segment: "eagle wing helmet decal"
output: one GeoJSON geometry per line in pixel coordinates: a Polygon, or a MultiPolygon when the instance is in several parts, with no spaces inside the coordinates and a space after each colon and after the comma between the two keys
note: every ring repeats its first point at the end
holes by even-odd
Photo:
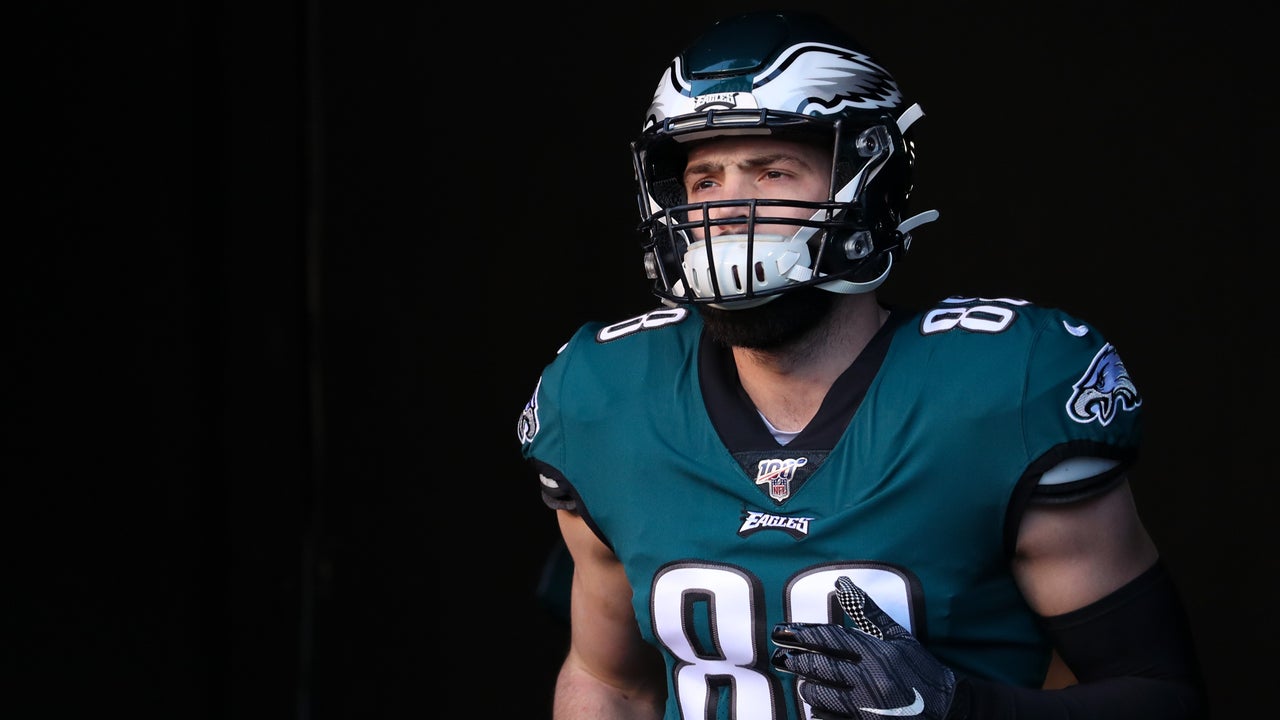
{"type": "Polygon", "coordinates": [[[646,124],[649,128],[667,118],[702,112],[711,107],[746,109],[765,108],[814,116],[834,115],[849,109],[891,109],[899,106],[903,99],[898,85],[884,68],[877,64],[866,54],[828,44],[808,42],[791,46],[771,64],[753,77],[751,92],[712,92],[694,97],[691,80],[686,77],[680,56],[674,59],[657,88],[646,124]]]}
{"type": "Polygon", "coordinates": [[[1082,424],[1096,420],[1104,426],[1108,425],[1121,410],[1128,411],[1136,409],[1142,401],[1137,389],[1117,351],[1113,345],[1106,343],[1094,357],[1087,372],[1074,384],[1074,391],[1065,408],[1072,419],[1082,424]]]}

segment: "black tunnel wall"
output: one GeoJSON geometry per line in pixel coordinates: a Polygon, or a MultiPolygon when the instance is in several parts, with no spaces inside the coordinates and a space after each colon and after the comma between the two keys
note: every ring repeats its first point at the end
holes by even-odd
{"type": "MultiPolygon", "coordinates": [[[[70,718],[108,710],[140,718],[392,718],[439,715],[439,705],[548,718],[550,685],[565,647],[565,630],[532,596],[556,528],[519,456],[514,423],[543,366],[580,321],[636,315],[652,306],[639,259],[628,146],[660,70],[694,30],[725,11],[766,5],[714,2],[658,15],[525,7],[510,11],[386,9],[317,0],[284,5],[188,2],[114,6],[50,2],[20,9],[12,27],[24,37],[8,114],[18,121],[14,227],[5,242],[7,475],[3,506],[10,574],[6,667],[15,690],[0,697],[5,717],[70,718]]],[[[1272,410],[1264,209],[1274,193],[1275,109],[1259,17],[1249,2],[1153,11],[1116,3],[1049,9],[992,3],[803,3],[832,13],[875,51],[926,110],[918,141],[917,207],[941,210],[884,289],[890,300],[918,305],[948,294],[1021,296],[1090,318],[1120,347],[1149,404],[1148,437],[1134,485],[1143,516],[1186,596],[1218,717],[1248,716],[1269,679],[1254,652],[1277,644],[1268,576],[1275,572],[1272,410]]]]}

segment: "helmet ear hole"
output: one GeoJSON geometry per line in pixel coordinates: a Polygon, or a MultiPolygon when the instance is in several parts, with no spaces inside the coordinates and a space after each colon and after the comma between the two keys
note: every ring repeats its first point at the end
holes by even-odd
{"type": "Polygon", "coordinates": [[[663,208],[670,208],[685,204],[686,194],[682,182],[676,178],[668,177],[668,178],[655,180],[651,185],[651,194],[654,200],[663,208]]]}
{"type": "Polygon", "coordinates": [[[854,176],[856,171],[854,165],[846,159],[841,159],[835,163],[833,170],[833,181],[834,190],[841,188],[851,181],[854,176]]]}

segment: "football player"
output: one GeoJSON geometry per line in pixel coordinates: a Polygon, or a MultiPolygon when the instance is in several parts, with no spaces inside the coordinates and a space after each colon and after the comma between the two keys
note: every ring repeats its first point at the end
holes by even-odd
{"type": "Polygon", "coordinates": [[[554,717],[773,720],[811,718],[1196,718],[1207,712],[1198,663],[1181,600],[1135,507],[1127,478],[1140,442],[1143,399],[1116,347],[1086,320],[1018,297],[943,297],[923,311],[884,306],[875,293],[910,248],[912,233],[939,213],[909,211],[915,153],[912,129],[924,114],[873,55],[818,16],[764,11],[728,18],[713,25],[664,69],[633,150],[646,270],[661,304],[636,318],[582,325],[546,367],[519,421],[519,437],[572,556],[570,647],[554,689],[554,717]],[[1066,683],[1047,682],[1055,657],[1065,666],[1066,683]]]}

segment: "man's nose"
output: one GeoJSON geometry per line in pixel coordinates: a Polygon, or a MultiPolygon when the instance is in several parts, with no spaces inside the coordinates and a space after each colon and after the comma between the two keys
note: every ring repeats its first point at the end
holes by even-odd
{"type": "Polygon", "coordinates": [[[752,197],[746,192],[736,192],[732,194],[726,194],[726,198],[740,199],[743,201],[729,204],[725,206],[709,208],[708,216],[711,220],[720,221],[726,221],[712,226],[711,231],[712,236],[739,234],[746,234],[748,229],[748,217],[750,213],[750,207],[747,201],[752,197]]]}

